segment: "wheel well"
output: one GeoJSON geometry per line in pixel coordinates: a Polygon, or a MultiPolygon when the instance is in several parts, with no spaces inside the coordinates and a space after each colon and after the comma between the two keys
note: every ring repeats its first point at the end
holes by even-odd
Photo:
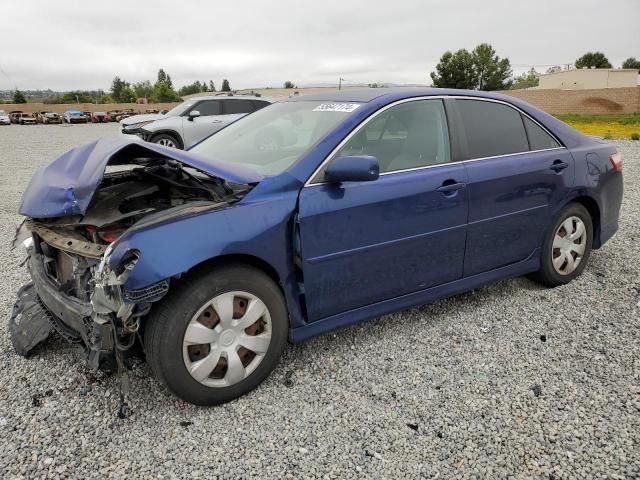
{"type": "Polygon", "coordinates": [[[270,264],[259,258],[251,255],[243,254],[228,254],[209,259],[198,264],[191,268],[187,273],[187,275],[197,272],[231,264],[249,265],[260,270],[267,275],[281,288],[280,278],[277,272],[270,264]]]}
{"type": "Polygon", "coordinates": [[[576,198],[572,199],[572,202],[578,203],[584,206],[588,211],[592,219],[593,227],[593,248],[598,248],[601,246],[600,237],[600,211],[599,207],[597,203],[592,197],[585,196],[581,196],[576,198]]]}

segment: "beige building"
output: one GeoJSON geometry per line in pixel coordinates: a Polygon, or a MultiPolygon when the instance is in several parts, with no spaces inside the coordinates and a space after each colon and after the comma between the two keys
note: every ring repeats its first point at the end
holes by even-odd
{"type": "Polygon", "coordinates": [[[592,89],[613,88],[636,87],[639,83],[639,70],[635,69],[574,69],[541,75],[539,79],[539,85],[538,89],[552,89],[571,90],[592,89]]]}

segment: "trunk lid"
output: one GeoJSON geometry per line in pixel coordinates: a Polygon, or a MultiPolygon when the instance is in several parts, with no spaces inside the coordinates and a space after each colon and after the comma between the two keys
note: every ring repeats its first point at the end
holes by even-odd
{"type": "Polygon", "coordinates": [[[264,177],[245,167],[224,162],[213,162],[188,152],[145,142],[135,138],[114,137],[96,141],[69,151],[50,163],[37,170],[23,194],[19,212],[25,216],[35,218],[49,218],[78,215],[84,215],[103,177],[107,165],[119,165],[135,163],[133,159],[154,158],[168,158],[197,169],[207,174],[238,184],[250,184],[259,182],[264,177]]]}

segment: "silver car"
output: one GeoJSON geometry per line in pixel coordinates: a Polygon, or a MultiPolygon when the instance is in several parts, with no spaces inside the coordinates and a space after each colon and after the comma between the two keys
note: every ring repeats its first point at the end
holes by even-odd
{"type": "Polygon", "coordinates": [[[11,123],[10,118],[7,113],[3,110],[0,110],[0,125],[10,125],[11,123]]]}
{"type": "Polygon", "coordinates": [[[190,99],[175,107],[164,115],[138,115],[127,118],[121,122],[123,134],[134,134],[150,142],[181,149],[188,149],[208,136],[247,114],[260,109],[270,104],[272,100],[261,97],[245,96],[203,96],[190,99]]]}

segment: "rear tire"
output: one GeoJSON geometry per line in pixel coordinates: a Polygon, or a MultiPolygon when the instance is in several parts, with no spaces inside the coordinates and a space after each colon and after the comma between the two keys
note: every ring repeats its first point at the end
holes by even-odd
{"type": "Polygon", "coordinates": [[[592,248],[593,238],[593,223],[590,214],[583,205],[576,203],[570,203],[557,216],[547,234],[542,247],[540,270],[531,276],[535,281],[550,287],[554,287],[566,284],[570,282],[581,274],[585,268],[589,259],[592,248]]]}
{"type": "Polygon", "coordinates": [[[154,373],[174,394],[190,403],[207,406],[228,402],[254,389],[266,378],[277,364],[286,345],[288,332],[288,314],[283,296],[278,286],[263,272],[250,266],[232,265],[196,274],[178,284],[152,311],[147,320],[144,335],[144,346],[147,359],[154,373]]]}
{"type": "Polygon", "coordinates": [[[151,137],[150,142],[177,149],[183,149],[182,142],[175,136],[171,134],[167,133],[161,133],[151,137]]]}

